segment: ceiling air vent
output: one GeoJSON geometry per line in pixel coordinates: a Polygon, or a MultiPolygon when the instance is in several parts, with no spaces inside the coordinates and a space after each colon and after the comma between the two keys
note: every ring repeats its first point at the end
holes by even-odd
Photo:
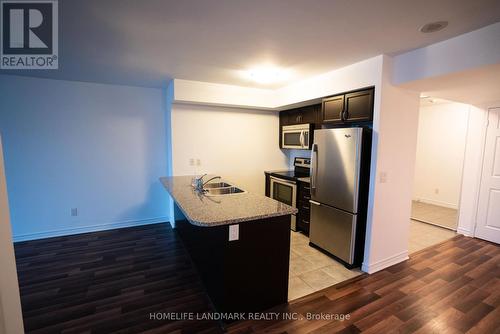
{"type": "Polygon", "coordinates": [[[439,31],[447,27],[448,23],[447,21],[437,21],[439,22],[434,22],[423,25],[419,30],[423,33],[431,33],[439,31]]]}

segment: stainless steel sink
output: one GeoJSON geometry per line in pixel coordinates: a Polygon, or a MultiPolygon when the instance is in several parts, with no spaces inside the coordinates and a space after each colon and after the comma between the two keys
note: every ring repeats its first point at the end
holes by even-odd
{"type": "Polygon", "coordinates": [[[232,185],[225,182],[214,182],[212,183],[208,183],[203,186],[204,188],[205,189],[216,188],[231,187],[232,185]]]}
{"type": "Polygon", "coordinates": [[[205,195],[208,196],[215,196],[228,195],[245,193],[246,191],[243,190],[234,186],[230,186],[228,187],[212,188],[206,189],[205,195]]]}

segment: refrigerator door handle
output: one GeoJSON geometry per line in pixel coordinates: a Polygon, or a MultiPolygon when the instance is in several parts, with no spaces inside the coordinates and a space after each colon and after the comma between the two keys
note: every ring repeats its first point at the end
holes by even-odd
{"type": "Polygon", "coordinates": [[[314,143],[312,146],[311,161],[312,159],[311,172],[311,190],[315,190],[316,188],[317,169],[317,165],[318,153],[317,155],[318,149],[318,145],[314,143]]]}

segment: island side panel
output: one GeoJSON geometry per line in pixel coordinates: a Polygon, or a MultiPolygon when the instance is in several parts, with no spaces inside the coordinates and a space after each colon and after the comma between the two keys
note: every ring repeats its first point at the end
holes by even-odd
{"type": "Polygon", "coordinates": [[[193,225],[186,220],[176,222],[177,230],[200,274],[208,294],[217,310],[221,312],[253,312],[262,311],[274,306],[287,302],[288,288],[290,241],[290,215],[281,216],[246,222],[239,224],[239,240],[229,241],[229,225],[202,227],[193,225]]]}

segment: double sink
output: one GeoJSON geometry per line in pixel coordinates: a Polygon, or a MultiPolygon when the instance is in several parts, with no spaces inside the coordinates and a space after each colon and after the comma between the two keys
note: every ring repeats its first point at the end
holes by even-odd
{"type": "Polygon", "coordinates": [[[245,193],[247,192],[231,184],[224,182],[212,182],[205,184],[203,187],[204,194],[207,196],[216,196],[231,195],[245,193]]]}

